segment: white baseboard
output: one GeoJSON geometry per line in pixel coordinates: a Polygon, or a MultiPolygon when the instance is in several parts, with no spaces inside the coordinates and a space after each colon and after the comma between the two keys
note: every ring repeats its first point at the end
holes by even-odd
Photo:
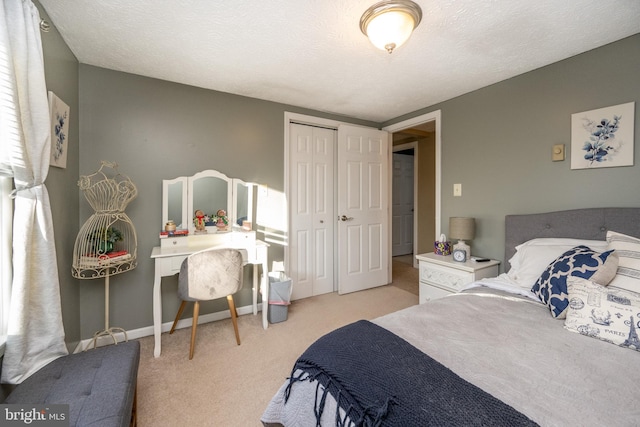
{"type": "MultiPolygon", "coordinates": [[[[198,316],[198,325],[223,319],[230,318],[230,310],[224,310],[224,311],[198,316]]],[[[154,335],[153,325],[140,328],[126,331],[127,339],[136,339],[154,335]]],[[[93,346],[93,338],[81,340],[75,348],[74,353],[80,352],[87,348],[93,346]]],[[[113,344],[114,340],[108,336],[102,336],[97,339],[96,346],[97,347],[113,344]]],[[[192,318],[184,318],[178,322],[176,329],[189,328],[192,324],[192,318]]],[[[253,314],[253,305],[237,307],[238,315],[253,314]]],[[[161,332],[166,332],[170,331],[173,321],[162,323],[161,332]]],[[[125,340],[124,333],[118,332],[113,334],[118,343],[125,340]]],[[[258,312],[262,311],[262,304],[258,303],[258,312]]]]}

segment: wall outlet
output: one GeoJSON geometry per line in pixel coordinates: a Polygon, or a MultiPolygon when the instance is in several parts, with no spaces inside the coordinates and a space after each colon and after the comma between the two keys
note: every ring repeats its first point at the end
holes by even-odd
{"type": "Polygon", "coordinates": [[[456,197],[461,197],[462,195],[462,184],[460,183],[456,183],[458,184],[454,184],[453,189],[453,196],[456,197]]]}

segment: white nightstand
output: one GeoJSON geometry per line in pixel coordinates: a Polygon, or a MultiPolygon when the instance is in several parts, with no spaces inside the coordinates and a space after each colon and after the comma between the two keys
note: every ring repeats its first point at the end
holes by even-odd
{"type": "Polygon", "coordinates": [[[499,261],[495,260],[484,262],[469,261],[465,262],[458,262],[454,261],[451,255],[447,256],[437,255],[433,253],[416,255],[419,262],[419,301],[421,304],[430,300],[439,298],[451,293],[456,292],[460,290],[467,285],[482,278],[495,277],[499,275],[499,261]]]}

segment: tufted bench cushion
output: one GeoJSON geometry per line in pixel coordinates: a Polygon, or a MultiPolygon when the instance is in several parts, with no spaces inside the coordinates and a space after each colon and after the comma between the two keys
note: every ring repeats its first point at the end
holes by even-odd
{"type": "Polygon", "coordinates": [[[3,403],[28,404],[69,404],[69,414],[70,426],[128,426],[135,422],[135,395],[140,352],[139,341],[129,341],[117,344],[68,355],[57,359],[45,366],[16,387],[3,403]]]}

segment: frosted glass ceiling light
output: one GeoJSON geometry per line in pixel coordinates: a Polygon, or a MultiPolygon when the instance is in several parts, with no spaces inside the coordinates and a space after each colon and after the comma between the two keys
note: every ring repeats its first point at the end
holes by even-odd
{"type": "Polygon", "coordinates": [[[365,11],[360,20],[360,29],[370,40],[373,45],[380,49],[392,53],[394,49],[405,43],[410,37],[412,32],[419,24],[421,20],[422,14],[421,8],[415,2],[408,0],[401,0],[397,1],[383,1],[375,4],[365,11]]]}

